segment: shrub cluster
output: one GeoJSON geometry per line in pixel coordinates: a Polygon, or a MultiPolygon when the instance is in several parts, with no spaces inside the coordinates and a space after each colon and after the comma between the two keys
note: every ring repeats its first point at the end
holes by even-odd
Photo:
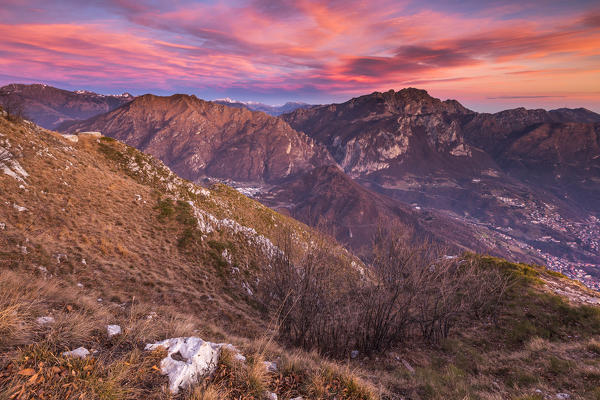
{"type": "Polygon", "coordinates": [[[314,245],[299,261],[292,262],[288,251],[284,251],[273,263],[262,282],[260,294],[266,310],[270,310],[277,322],[277,330],[281,340],[296,346],[334,356],[346,355],[351,349],[367,353],[384,350],[393,345],[410,340],[422,340],[435,344],[448,336],[452,327],[462,320],[495,316],[509,282],[508,276],[496,268],[481,265],[475,257],[449,257],[444,248],[428,243],[415,247],[407,247],[399,236],[389,231],[381,230],[375,237],[370,268],[364,269],[355,264],[355,270],[348,270],[347,261],[335,255],[326,242],[314,245]]]}

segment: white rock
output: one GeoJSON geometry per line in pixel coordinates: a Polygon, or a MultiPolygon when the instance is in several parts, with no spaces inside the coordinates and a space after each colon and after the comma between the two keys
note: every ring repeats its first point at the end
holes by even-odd
{"type": "Polygon", "coordinates": [[[27,211],[27,208],[25,207],[20,206],[16,204],[13,204],[14,209],[15,209],[19,212],[27,211]]]}
{"type": "Polygon", "coordinates": [[[557,399],[565,400],[570,399],[571,396],[569,394],[565,393],[557,393],[556,396],[557,399]]]}
{"type": "Polygon", "coordinates": [[[296,397],[289,400],[303,400],[305,399],[301,396],[296,397]]]}
{"type": "Polygon", "coordinates": [[[6,224],[4,223],[0,223],[0,230],[5,230],[6,226],[6,224]]]}
{"type": "Polygon", "coordinates": [[[267,391],[266,393],[265,391],[265,398],[268,400],[278,400],[278,395],[272,392],[267,391]]]}
{"type": "Polygon", "coordinates": [[[212,374],[216,369],[221,348],[220,345],[204,341],[197,337],[189,337],[185,338],[173,338],[152,344],[147,344],[145,350],[153,350],[162,347],[168,351],[168,356],[161,361],[161,372],[169,377],[169,388],[172,394],[178,393],[180,388],[187,388],[198,381],[199,379],[212,374]]]}
{"type": "Polygon", "coordinates": [[[234,353],[234,357],[237,361],[244,362],[246,361],[246,357],[242,355],[240,351],[234,346],[231,344],[220,343],[218,346],[229,350],[234,353]]]}
{"type": "Polygon", "coordinates": [[[81,260],[81,264],[86,265],[87,265],[86,259],[84,258],[81,260]]]}
{"type": "Polygon", "coordinates": [[[232,257],[228,250],[229,249],[224,249],[221,255],[224,260],[230,265],[232,264],[232,257]]]}
{"type": "Polygon", "coordinates": [[[265,367],[268,373],[269,372],[273,372],[271,373],[277,372],[277,365],[275,362],[265,361],[264,362],[265,367]]]}
{"type": "Polygon", "coordinates": [[[83,288],[84,286],[82,283],[78,282],[77,285],[79,288],[83,288]]]}
{"type": "Polygon", "coordinates": [[[76,135],[66,134],[62,134],[63,138],[64,138],[72,142],[77,143],[78,141],[78,136],[76,135]]]}
{"type": "Polygon", "coordinates": [[[38,317],[36,320],[36,324],[37,322],[40,326],[41,325],[51,324],[55,322],[55,319],[51,316],[42,316],[44,317],[38,317]]]}
{"type": "Polygon", "coordinates": [[[246,290],[246,291],[249,296],[253,296],[253,292],[250,287],[246,282],[242,282],[242,288],[246,290]]]}
{"type": "Polygon", "coordinates": [[[118,325],[108,325],[107,328],[107,333],[109,338],[114,336],[119,335],[122,333],[122,330],[120,326],[118,325]]]}
{"type": "Polygon", "coordinates": [[[71,351],[63,352],[62,355],[66,357],[85,358],[91,353],[84,347],[80,347],[76,349],[71,351]]]}
{"type": "Polygon", "coordinates": [[[354,359],[358,357],[359,353],[359,351],[358,350],[355,350],[351,351],[351,358],[354,359]]]}

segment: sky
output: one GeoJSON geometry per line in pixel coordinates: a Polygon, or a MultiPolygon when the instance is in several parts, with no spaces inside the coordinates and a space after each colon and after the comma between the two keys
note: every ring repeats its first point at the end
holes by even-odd
{"type": "Polygon", "coordinates": [[[452,98],[477,111],[494,111],[522,106],[532,108],[585,107],[600,113],[600,5],[597,0],[537,1],[436,0],[426,1],[396,0],[278,0],[191,1],[187,0],[0,0],[0,83],[44,83],[69,90],[84,89],[104,93],[160,94],[187,93],[206,99],[227,97],[278,104],[288,101],[302,101],[315,104],[337,102],[375,91],[413,87],[425,89],[434,97],[452,98]]]}

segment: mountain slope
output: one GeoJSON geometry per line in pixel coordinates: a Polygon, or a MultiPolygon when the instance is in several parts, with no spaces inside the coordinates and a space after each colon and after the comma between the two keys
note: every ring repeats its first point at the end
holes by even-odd
{"type": "Polygon", "coordinates": [[[108,136],[113,137],[159,158],[181,176],[191,180],[197,180],[206,176],[244,181],[274,182],[315,166],[334,164],[327,152],[306,136],[295,131],[284,121],[262,113],[228,107],[201,100],[193,96],[175,95],[168,97],[145,95],[116,110],[70,126],[68,131],[97,130],[108,136]]]}
{"type": "Polygon", "coordinates": [[[28,85],[20,84],[11,84],[0,88],[0,105],[19,108],[27,118],[48,129],[54,129],[61,124],[69,121],[86,119],[99,114],[107,112],[131,101],[134,97],[127,93],[120,95],[100,95],[92,92],[84,91],[73,92],[52,87],[47,85],[37,84],[28,85]]]}
{"type": "MultiPolygon", "coordinates": [[[[4,254],[15,254],[29,272],[39,272],[38,266],[44,266],[44,273],[60,276],[92,288],[102,298],[113,296],[124,301],[131,298],[131,280],[137,281],[136,295],[164,304],[176,305],[180,310],[196,309],[207,317],[234,321],[257,312],[251,305],[251,292],[255,290],[255,275],[278,250],[276,244],[289,230],[294,232],[299,248],[306,246],[305,241],[316,240],[316,233],[296,221],[278,214],[232,189],[219,184],[210,190],[196,186],[176,176],[160,162],[110,138],[81,134],[72,141],[28,123],[18,129],[1,117],[2,133],[0,140],[1,152],[10,156],[0,169],[2,207],[0,214],[4,254]],[[238,302],[220,294],[224,289],[238,302]],[[215,304],[225,300],[215,311],[215,304]]],[[[347,254],[345,250],[339,248],[340,254],[347,254]]],[[[251,324],[243,329],[251,331],[251,324]]]]}
{"type": "MultiPolygon", "coordinates": [[[[528,110],[522,108],[491,114],[479,114],[466,109],[454,100],[441,101],[430,96],[425,91],[409,88],[396,92],[374,93],[342,103],[297,110],[282,116],[293,127],[326,146],[334,158],[348,174],[369,188],[404,202],[458,219],[473,227],[487,229],[493,246],[521,248],[522,252],[537,255],[555,268],[573,276],[586,277],[587,283],[600,288],[600,244],[596,238],[600,235],[598,200],[598,161],[600,157],[597,122],[600,115],[584,109],[528,110]]],[[[516,259],[525,259],[520,252],[510,252],[506,256],[516,259]]]]}
{"type": "Polygon", "coordinates": [[[289,214],[296,219],[329,232],[342,243],[346,244],[357,254],[368,257],[372,249],[372,239],[380,228],[392,227],[403,231],[406,242],[417,243],[426,240],[430,240],[447,245],[454,253],[467,250],[499,254],[507,254],[478,239],[478,231],[434,212],[422,211],[385,195],[374,192],[354,181],[340,169],[334,166],[316,168],[305,174],[294,177],[278,185],[256,195],[257,199],[277,211],[289,214]]]}
{"type": "Polygon", "coordinates": [[[447,242],[456,248],[486,251],[498,255],[505,255],[475,240],[464,240],[474,236],[471,229],[448,220],[432,225],[430,216],[414,212],[411,207],[357,185],[332,166],[336,164],[325,148],[303,134],[292,129],[280,119],[261,113],[219,105],[184,95],[165,97],[145,95],[116,110],[70,126],[69,131],[99,131],[158,157],[181,176],[196,181],[206,178],[223,180],[244,190],[255,190],[254,197],[265,204],[280,210],[285,209],[304,223],[334,226],[335,237],[342,242],[350,244],[362,254],[367,250],[372,237],[380,224],[395,224],[403,227],[409,232],[419,230],[419,238],[428,235],[447,242]],[[321,213],[317,219],[313,211],[317,207],[314,200],[332,212],[321,213]],[[438,226],[454,226],[448,234],[439,232],[438,226]],[[320,180],[305,185],[315,177],[320,180]],[[327,204],[327,199],[334,199],[333,204],[327,204]]]}
{"type": "MultiPolygon", "coordinates": [[[[458,319],[450,337],[436,346],[418,340],[398,343],[387,352],[349,355],[345,361],[326,360],[317,354],[277,343],[270,315],[279,311],[262,309],[260,277],[276,277],[282,264],[275,262],[279,251],[286,251],[297,266],[305,254],[309,263],[313,244],[327,242],[327,255],[333,257],[342,281],[313,280],[312,284],[331,285],[338,291],[346,282],[369,282],[370,272],[354,256],[307,226],[275,212],[225,186],[200,187],[175,176],[159,161],[110,138],[87,134],[64,137],[26,122],[12,123],[0,111],[0,398],[45,399],[111,398],[122,399],[263,399],[275,392],[281,398],[371,400],[380,399],[517,398],[525,396],[553,396],[563,392],[575,399],[594,399],[600,389],[600,316],[598,295],[575,282],[543,268],[488,258],[475,258],[481,271],[496,270],[510,282],[495,314],[458,319]],[[185,350],[168,357],[165,350],[145,351],[146,344],[169,338],[197,336],[216,343],[233,343],[247,358],[242,362],[231,349],[221,353],[214,374],[173,395],[168,390],[168,378],[160,373],[164,359],[183,362],[185,350]],[[83,345],[92,353],[81,359],[62,354],[83,345]],[[122,334],[108,336],[107,325],[119,324],[122,334]]],[[[364,313],[367,302],[336,318],[344,319],[364,313]]],[[[323,168],[345,186],[346,176],[323,168]]],[[[368,299],[359,291],[351,293],[354,300],[368,299]]],[[[322,307],[309,314],[308,322],[324,311],[322,307]]],[[[307,298],[324,294],[310,290],[307,298]]]]}

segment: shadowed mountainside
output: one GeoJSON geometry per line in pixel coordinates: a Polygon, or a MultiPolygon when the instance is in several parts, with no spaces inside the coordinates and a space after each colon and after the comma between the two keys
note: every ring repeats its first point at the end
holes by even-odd
{"type": "Polygon", "coordinates": [[[80,91],[74,92],[55,88],[47,85],[39,84],[26,85],[22,84],[11,84],[0,88],[0,102],[6,109],[18,107],[27,118],[48,129],[56,129],[59,125],[70,121],[87,119],[91,117],[114,109],[133,100],[133,96],[127,93],[119,95],[102,95],[87,91],[80,91]]]}

